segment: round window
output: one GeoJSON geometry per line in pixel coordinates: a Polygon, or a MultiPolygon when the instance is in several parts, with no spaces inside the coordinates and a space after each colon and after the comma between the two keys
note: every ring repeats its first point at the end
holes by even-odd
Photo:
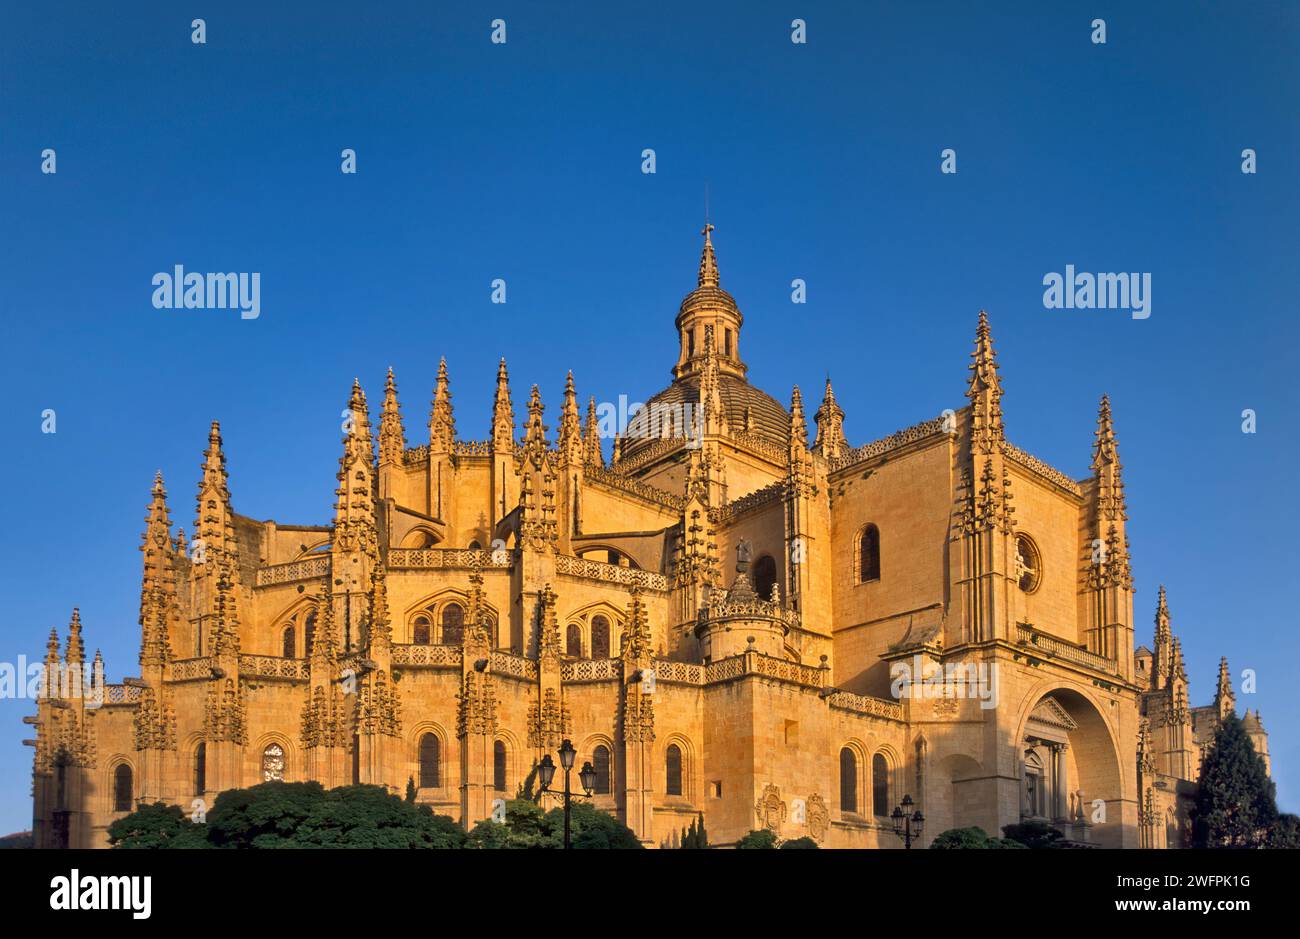
{"type": "Polygon", "coordinates": [[[1018,534],[1016,540],[1016,574],[1019,588],[1026,593],[1031,593],[1037,589],[1041,582],[1041,555],[1033,540],[1024,534],[1018,534]]]}

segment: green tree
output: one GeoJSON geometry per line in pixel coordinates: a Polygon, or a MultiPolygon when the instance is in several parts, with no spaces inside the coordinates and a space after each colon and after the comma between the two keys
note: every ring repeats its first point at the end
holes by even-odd
{"type": "Polygon", "coordinates": [[[737,849],[776,849],[776,835],[769,829],[751,830],[735,844],[737,849]]]}
{"type": "Polygon", "coordinates": [[[325,791],[319,782],[294,782],[272,781],[244,789],[229,790],[219,794],[207,818],[209,840],[214,846],[226,848],[273,848],[296,847],[295,839],[300,827],[325,798],[325,791]]]}
{"type": "Polygon", "coordinates": [[[111,823],[108,830],[109,843],[113,848],[128,849],[149,849],[170,848],[175,849],[206,848],[210,846],[206,839],[207,825],[192,823],[179,806],[156,803],[142,805],[135,811],[111,823]]]}
{"type": "Polygon", "coordinates": [[[1025,849],[1026,845],[1011,839],[990,837],[981,827],[974,826],[958,829],[950,829],[939,834],[929,845],[930,849],[944,850],[963,849],[1025,849]]]}
{"type": "Polygon", "coordinates": [[[417,794],[417,790],[413,776],[410,776],[408,780],[405,792],[405,801],[412,804],[416,803],[417,794]]]}
{"type": "Polygon", "coordinates": [[[819,847],[815,840],[807,836],[787,840],[781,843],[780,849],[818,849],[819,847]]]}
{"type": "Polygon", "coordinates": [[[373,785],[351,785],[330,790],[299,825],[291,840],[290,847],[328,848],[451,849],[464,847],[465,835],[459,825],[448,817],[435,815],[428,805],[414,805],[389,792],[385,787],[373,785]]]}
{"type": "MultiPolygon", "coordinates": [[[[563,808],[555,808],[546,812],[528,799],[515,799],[506,803],[505,823],[499,823],[489,819],[480,821],[469,834],[466,847],[479,849],[512,849],[535,848],[551,849],[563,847],[563,808]]],[[[614,817],[584,802],[574,802],[571,807],[571,844],[574,849],[633,849],[643,847],[633,833],[614,817]]]]}
{"type": "Polygon", "coordinates": [[[1300,817],[1293,814],[1281,814],[1270,833],[1268,847],[1284,849],[1300,849],[1300,817]]]}
{"type": "Polygon", "coordinates": [[[1064,847],[1062,843],[1063,835],[1059,830],[1044,822],[1032,821],[1003,826],[1004,839],[1017,843],[1029,849],[1052,849],[1064,847]]]}
{"type": "Polygon", "coordinates": [[[703,816],[701,812],[697,819],[693,819],[689,827],[683,830],[680,846],[683,849],[707,849],[709,844],[703,816]]]}
{"type": "Polygon", "coordinates": [[[1193,842],[1196,847],[1227,848],[1258,848],[1269,844],[1272,830],[1278,821],[1274,786],[1240,719],[1235,714],[1227,716],[1219,727],[1202,761],[1195,804],[1192,810],[1193,842]]]}

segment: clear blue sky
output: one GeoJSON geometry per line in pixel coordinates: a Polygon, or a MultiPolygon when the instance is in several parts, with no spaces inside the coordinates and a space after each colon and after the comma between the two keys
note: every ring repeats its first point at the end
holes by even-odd
{"type": "MultiPolygon", "coordinates": [[[[1003,370],[1011,440],[1075,477],[1086,476],[1098,396],[1111,393],[1128,484],[1139,640],[1149,643],[1157,584],[1166,583],[1198,705],[1211,699],[1219,655],[1258,672],[1258,693],[1238,701],[1263,710],[1284,808],[1300,809],[1300,749],[1293,594],[1297,566],[1296,301],[1300,7],[1293,3],[652,3],[503,3],[436,3],[8,4],[0,15],[0,303],[6,405],[1,410],[0,660],[41,656],[47,632],[80,604],[89,646],[103,648],[111,680],[137,674],[139,539],[153,472],[164,471],[175,520],[192,530],[199,462],[210,419],[222,420],[237,511],[287,522],[329,521],[342,408],[355,375],[377,401],[387,365],[396,368],[411,440],[419,444],[439,355],[448,357],[461,436],[486,437],[497,356],[507,355],[518,411],[536,381],[553,418],[570,366],[582,397],[642,399],[669,379],[677,302],[694,284],[707,182],[723,281],[746,312],[744,348],[754,382],[785,401],[794,382],[814,396],[829,371],[855,445],[961,405],[977,310],[988,309],[1003,370]],[[262,315],[153,309],[151,277],[177,263],[196,271],[260,271],[262,315]],[[1065,268],[1152,273],[1152,317],[1042,307],[1042,276],[1065,268]],[[207,17],[207,45],[190,43],[191,17],[207,17]],[[491,18],[507,19],[507,44],[488,43],[491,18]],[[939,174],[940,150],[957,150],[958,174],[939,174]],[[339,173],[342,148],[357,150],[359,174],[339,173]],[[506,278],[509,303],[491,305],[488,284],[506,278]],[[793,17],[808,20],[808,44],[788,40],[793,17]],[[790,304],[792,278],[808,281],[808,304],[790,304]],[[1089,42],[1092,18],[1107,19],[1107,45],[1089,42]],[[58,175],[41,175],[40,152],[57,150],[58,175]],[[1244,147],[1258,151],[1258,174],[1239,172],[1244,147]],[[1240,432],[1242,409],[1258,411],[1258,434],[1240,432]],[[640,173],[642,149],[657,150],[657,174],[640,173]],[[43,409],[57,411],[57,434],[41,434],[43,409]]],[[[0,833],[30,825],[28,701],[0,701],[0,833]]]]}

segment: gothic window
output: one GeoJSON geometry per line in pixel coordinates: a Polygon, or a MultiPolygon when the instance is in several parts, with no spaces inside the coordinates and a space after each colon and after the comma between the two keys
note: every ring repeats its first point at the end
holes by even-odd
{"type": "Polygon", "coordinates": [[[115,769],[114,776],[113,802],[115,812],[130,812],[133,805],[133,773],[131,767],[125,763],[119,763],[115,769]]]}
{"type": "Polygon", "coordinates": [[[288,626],[284,631],[282,637],[282,657],[289,658],[294,658],[296,649],[295,634],[295,630],[293,626],[288,626]]]}
{"type": "Polygon", "coordinates": [[[610,657],[610,625],[608,619],[602,615],[592,617],[591,624],[591,659],[605,659],[610,657]]]}
{"type": "Polygon", "coordinates": [[[577,623],[572,623],[567,626],[566,645],[566,654],[571,657],[576,658],[581,658],[582,654],[581,628],[577,623]]]}
{"type": "Polygon", "coordinates": [[[773,588],[777,581],[777,572],[775,560],[769,555],[765,554],[757,559],[753,568],[753,586],[756,593],[764,600],[770,600],[773,588]]]}
{"type": "Polygon", "coordinates": [[[840,757],[840,808],[842,812],[857,813],[857,760],[856,755],[852,749],[846,747],[841,750],[840,757]]]}
{"type": "Polygon", "coordinates": [[[426,733],[420,738],[419,747],[419,788],[436,788],[441,786],[440,772],[441,766],[440,740],[434,733],[426,733]]]}
{"type": "Polygon", "coordinates": [[[307,616],[305,624],[304,634],[305,652],[307,658],[311,656],[314,645],[314,638],[316,619],[316,615],[314,611],[307,616]]]}
{"type": "Polygon", "coordinates": [[[610,793],[611,771],[611,756],[610,751],[605,745],[597,745],[593,752],[593,768],[595,772],[595,782],[593,790],[595,794],[606,794],[610,793]]]}
{"type": "Polygon", "coordinates": [[[278,743],[271,743],[264,750],[262,756],[262,777],[264,782],[279,781],[284,780],[285,754],[283,749],[278,743]]]}
{"type": "Polygon", "coordinates": [[[872,759],[872,792],[873,814],[880,817],[888,816],[891,812],[889,786],[889,765],[883,753],[876,753],[872,759]]]}
{"type": "Polygon", "coordinates": [[[859,582],[864,583],[880,579],[881,573],[880,544],[880,533],[876,525],[868,524],[863,531],[859,546],[859,582]]]}
{"type": "Polygon", "coordinates": [[[419,616],[414,620],[412,628],[412,643],[418,645],[428,645],[430,642],[430,623],[427,617],[419,616]]]}
{"type": "Polygon", "coordinates": [[[493,770],[494,790],[501,792],[507,791],[507,753],[504,741],[496,740],[493,747],[493,770]]]}
{"type": "Polygon", "coordinates": [[[667,747],[665,759],[666,780],[665,791],[667,795],[681,796],[683,791],[682,755],[679,745],[671,744],[667,747]]]}
{"type": "Polygon", "coordinates": [[[1033,541],[1027,534],[1018,534],[1016,538],[1016,568],[1019,588],[1026,593],[1033,593],[1041,583],[1041,554],[1033,541]]]}
{"type": "Polygon", "coordinates": [[[196,795],[203,795],[206,791],[206,742],[200,742],[196,748],[194,762],[194,791],[196,795]]]}
{"type": "Polygon", "coordinates": [[[442,644],[449,645],[459,645],[462,641],[464,622],[464,609],[458,603],[448,603],[442,611],[442,644]]]}
{"type": "Polygon", "coordinates": [[[732,354],[732,331],[729,329],[724,329],[724,355],[729,358],[732,354]]]}

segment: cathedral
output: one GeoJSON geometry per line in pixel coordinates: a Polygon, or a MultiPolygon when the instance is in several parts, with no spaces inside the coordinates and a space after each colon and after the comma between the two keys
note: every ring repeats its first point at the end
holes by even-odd
{"type": "MultiPolygon", "coordinates": [[[[390,369],[376,422],[359,382],[350,389],[331,524],[261,522],[236,512],[220,426],[210,425],[191,536],[173,526],[162,476],[154,479],[142,542],[139,677],[107,684],[74,609],[65,643],[51,631],[34,727],[34,836],[38,847],[106,847],[108,825],[143,803],[167,801],[201,817],[222,791],[274,780],[380,784],[471,827],[535,784],[538,762],[571,739],[578,766],[590,763],[591,803],[623,821],[647,847],[669,844],[698,817],[719,847],[761,828],[831,848],[900,848],[890,816],[904,799],[925,818],[919,844],[950,828],[1046,821],[1072,842],[1101,847],[1183,847],[1202,748],[1236,704],[1225,660],[1212,706],[1191,707],[1183,654],[1162,588],[1151,649],[1135,647],[1132,574],[1121,466],[1110,401],[1101,397],[1087,477],[1075,480],[1010,442],[1003,422],[1001,380],[988,317],[979,313],[962,408],[852,447],[829,380],[811,421],[797,386],[785,404],[751,384],[742,352],[743,312],[722,283],[708,225],[695,286],[679,305],[673,379],[620,427],[603,427],[594,398],[583,412],[571,372],[551,426],[535,385],[520,416],[502,359],[485,439],[460,436],[446,361],[438,367],[428,419],[413,447],[390,369]]],[[[1246,714],[1257,751],[1268,753],[1259,714],[1246,714]]]]}

